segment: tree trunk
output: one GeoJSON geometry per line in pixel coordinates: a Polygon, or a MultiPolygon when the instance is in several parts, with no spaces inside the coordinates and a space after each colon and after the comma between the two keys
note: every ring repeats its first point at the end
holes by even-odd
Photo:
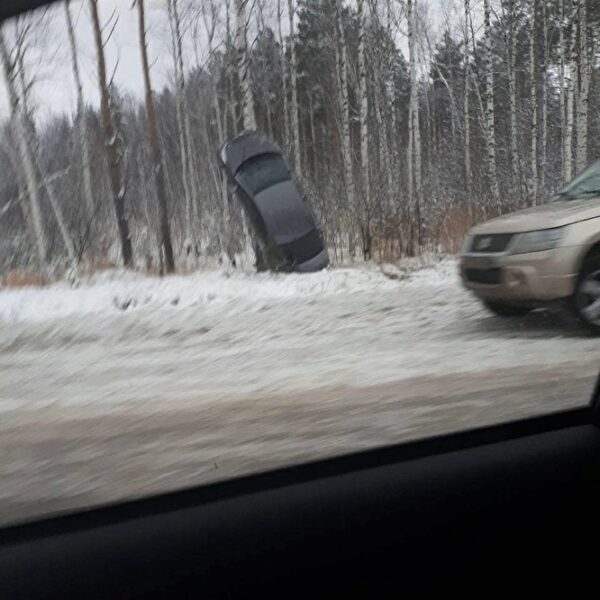
{"type": "Polygon", "coordinates": [[[317,179],[318,175],[317,145],[317,138],[315,125],[314,112],[314,104],[312,91],[308,93],[309,103],[309,122],[311,141],[311,147],[312,153],[311,157],[312,171],[312,176],[313,180],[317,179]]]}
{"type": "Polygon", "coordinates": [[[294,28],[294,16],[295,12],[293,0],[288,0],[288,7],[290,46],[290,67],[291,101],[292,123],[294,150],[294,163],[297,175],[301,180],[302,176],[302,166],[300,146],[299,106],[298,102],[297,71],[297,59],[296,38],[294,28]]]}
{"type": "Polygon", "coordinates": [[[348,213],[350,222],[348,236],[350,256],[355,257],[355,224],[357,219],[355,203],[355,190],[350,130],[350,122],[351,118],[348,88],[348,52],[345,37],[342,7],[339,0],[334,0],[336,15],[337,41],[339,45],[339,70],[338,103],[341,110],[342,132],[342,154],[344,166],[344,176],[348,205],[348,213]]]}
{"type": "Polygon", "coordinates": [[[278,31],[280,51],[281,72],[282,76],[282,85],[284,129],[283,143],[284,147],[289,153],[290,147],[290,128],[291,130],[289,111],[289,102],[287,88],[287,61],[285,53],[285,44],[282,29],[282,17],[281,0],[277,0],[277,11],[278,31]]]}
{"type": "MultiPolygon", "coordinates": [[[[231,220],[227,179],[222,173],[219,182],[219,188],[221,200],[222,220],[221,241],[222,239],[222,250],[224,250],[228,260],[232,261],[234,257],[231,245],[231,220]]],[[[215,81],[212,89],[213,105],[216,118],[218,141],[219,146],[225,142],[227,125],[227,98],[224,112],[222,111],[218,93],[218,82],[215,81]]],[[[206,18],[204,19],[210,56],[213,56],[213,42],[218,16],[216,7],[214,0],[210,0],[209,4],[210,8],[210,22],[206,18]]]]}
{"type": "Polygon", "coordinates": [[[538,139],[538,103],[536,73],[536,23],[537,21],[536,0],[532,0],[531,5],[531,13],[529,16],[529,47],[530,91],[531,113],[531,132],[530,177],[529,189],[531,205],[535,205],[538,200],[538,169],[537,165],[538,155],[537,145],[538,139]]]}
{"type": "MultiPolygon", "coordinates": [[[[247,43],[247,25],[245,7],[245,0],[236,0],[236,44],[238,73],[242,94],[242,127],[246,130],[256,130],[257,126],[254,101],[251,87],[250,76],[250,64],[247,43]]],[[[251,255],[253,251],[255,266],[259,269],[263,269],[260,263],[261,255],[260,249],[255,241],[253,242],[247,217],[245,211],[242,214],[242,222],[246,253],[249,260],[252,260],[251,255]]]]}
{"type": "Polygon", "coordinates": [[[69,232],[64,215],[51,183],[43,180],[43,175],[40,168],[38,167],[38,172],[41,178],[53,212],[58,225],[59,229],[71,266],[76,268],[77,256],[72,238],[69,232]]]}
{"type": "Polygon", "coordinates": [[[547,146],[548,136],[548,62],[549,58],[548,45],[549,41],[548,34],[548,26],[547,3],[542,1],[543,46],[541,71],[542,93],[542,121],[541,125],[542,131],[540,171],[540,190],[542,194],[546,193],[547,146]]]}
{"type": "MultiPolygon", "coordinates": [[[[579,48],[580,72],[581,72],[580,89],[578,98],[577,129],[576,170],[581,171],[586,167],[588,160],[588,107],[590,82],[594,64],[595,54],[594,50],[591,52],[591,61],[588,54],[587,41],[587,9],[586,0],[579,0],[579,29],[580,33],[579,38],[580,43],[579,48]]],[[[592,41],[592,47],[594,47],[594,41],[592,41]]]]}
{"type": "Polygon", "coordinates": [[[577,39],[577,20],[578,4],[577,0],[573,0],[573,6],[570,19],[571,27],[571,32],[569,48],[569,77],[567,95],[567,108],[565,142],[565,152],[566,156],[565,167],[565,180],[568,181],[573,177],[573,141],[576,123],[575,118],[575,97],[578,87],[578,67],[577,54],[578,50],[577,39]]]}
{"type": "Polygon", "coordinates": [[[38,142],[33,119],[29,106],[28,99],[31,84],[27,81],[23,48],[24,42],[24,37],[20,35],[17,45],[16,57],[18,74],[21,87],[21,108],[20,112],[22,116],[27,144],[30,152],[37,178],[40,183],[38,189],[45,189],[53,213],[71,265],[75,268],[77,261],[77,256],[72,238],[68,230],[62,209],[51,185],[51,180],[45,177],[40,162],[38,154],[38,142]]]}
{"type": "Polygon", "coordinates": [[[566,179],[567,160],[566,141],[566,107],[565,84],[566,55],[565,24],[565,15],[564,4],[565,0],[559,0],[559,84],[560,88],[559,92],[560,108],[561,149],[562,175],[563,183],[566,179]]]}
{"type": "Polygon", "coordinates": [[[175,77],[175,92],[176,118],[181,159],[182,180],[185,204],[185,221],[184,228],[185,232],[184,249],[185,254],[189,256],[193,254],[195,250],[193,219],[193,207],[194,203],[192,187],[192,176],[190,167],[189,144],[187,137],[187,125],[185,113],[185,81],[183,69],[183,61],[182,40],[177,0],[167,0],[167,5],[171,35],[172,49],[175,77]]]}
{"type": "Polygon", "coordinates": [[[42,220],[38,178],[31,149],[29,145],[25,121],[25,117],[22,112],[19,97],[15,85],[14,65],[11,60],[1,29],[0,30],[0,54],[11,111],[11,123],[17,143],[21,165],[23,169],[25,182],[30,202],[30,212],[37,249],[39,265],[41,269],[46,268],[47,258],[47,242],[42,220]]]}
{"type": "Polygon", "coordinates": [[[384,177],[380,184],[383,196],[390,210],[390,215],[394,208],[393,195],[393,180],[391,168],[391,148],[389,147],[388,136],[387,121],[384,117],[387,113],[386,107],[384,103],[385,93],[382,94],[383,83],[381,61],[376,60],[375,68],[374,99],[375,118],[377,126],[378,140],[379,166],[383,165],[383,171],[384,177]]]}
{"type": "Polygon", "coordinates": [[[122,260],[125,267],[131,267],[133,257],[132,246],[128,223],[125,213],[125,186],[122,178],[121,165],[117,144],[117,134],[112,119],[102,36],[97,5],[97,0],[90,0],[90,5],[96,46],[98,66],[98,78],[101,97],[101,111],[104,133],[106,154],[108,161],[111,190],[121,247],[122,260]]]}
{"type": "Polygon", "coordinates": [[[245,0],[236,0],[236,39],[238,71],[242,94],[242,112],[243,128],[249,130],[256,130],[257,126],[254,102],[251,86],[250,78],[249,57],[247,45],[247,27],[245,5],[245,0]]]}
{"type": "MultiPolygon", "coordinates": [[[[369,170],[370,169],[369,152],[369,125],[368,121],[369,105],[367,85],[367,73],[365,51],[365,21],[364,0],[358,0],[358,19],[359,23],[358,44],[359,82],[360,106],[360,112],[359,116],[360,128],[361,166],[362,176],[363,198],[364,211],[367,217],[363,225],[368,231],[369,226],[368,217],[370,213],[371,197],[369,170]]],[[[363,248],[366,260],[370,258],[370,248],[363,248]]]]}
{"type": "Polygon", "coordinates": [[[409,140],[409,151],[408,155],[409,165],[409,198],[415,213],[409,217],[417,221],[411,224],[411,229],[415,226],[417,230],[416,239],[413,235],[411,252],[415,252],[414,243],[419,249],[421,245],[421,224],[420,220],[421,210],[422,178],[422,164],[420,134],[419,103],[416,57],[417,21],[416,16],[416,0],[407,0],[408,43],[409,47],[410,93],[409,140]]]}
{"type": "Polygon", "coordinates": [[[464,155],[465,177],[465,184],[466,202],[472,203],[471,192],[471,176],[472,172],[471,163],[471,145],[470,122],[470,74],[471,70],[470,65],[469,28],[470,10],[470,0],[464,0],[464,55],[465,65],[464,88],[463,113],[464,129],[464,155]]]}
{"type": "Polygon", "coordinates": [[[65,11],[70,49],[73,75],[77,96],[77,122],[78,144],[81,156],[84,197],[88,219],[91,221],[94,215],[94,198],[92,182],[88,141],[87,121],[85,113],[85,106],[81,79],[73,24],[70,11],[70,0],[65,0],[65,11]]]}
{"type": "Polygon", "coordinates": [[[146,35],[144,0],[137,0],[140,46],[145,92],[145,98],[149,140],[152,159],[152,168],[159,215],[159,242],[164,256],[166,273],[174,273],[175,267],[171,236],[167,198],[158,126],[154,103],[154,96],[151,84],[146,35]]]}
{"type": "Polygon", "coordinates": [[[517,38],[516,23],[515,0],[509,0],[508,9],[509,7],[509,35],[508,48],[509,52],[508,69],[509,96],[510,110],[510,137],[511,159],[512,189],[513,197],[518,197],[521,193],[519,166],[517,119],[516,67],[517,51],[517,38]]]}
{"type": "Polygon", "coordinates": [[[492,52],[492,32],[491,21],[490,0],[484,0],[484,21],[485,75],[486,79],[485,84],[485,125],[488,173],[490,182],[493,212],[497,215],[500,211],[500,197],[497,174],[496,155],[495,122],[494,93],[494,68],[492,52]]]}

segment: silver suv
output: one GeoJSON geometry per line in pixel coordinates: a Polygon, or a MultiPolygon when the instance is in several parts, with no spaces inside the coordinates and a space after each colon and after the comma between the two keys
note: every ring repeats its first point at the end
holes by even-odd
{"type": "Polygon", "coordinates": [[[478,296],[491,311],[503,316],[520,315],[556,300],[565,300],[579,318],[596,334],[600,334],[600,160],[587,168],[546,204],[523,210],[490,220],[471,229],[465,241],[461,255],[460,270],[464,285],[478,296]]]}

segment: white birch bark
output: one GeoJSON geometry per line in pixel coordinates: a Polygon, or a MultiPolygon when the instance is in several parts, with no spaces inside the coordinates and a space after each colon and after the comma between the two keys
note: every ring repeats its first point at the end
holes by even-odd
{"type": "Polygon", "coordinates": [[[360,123],[361,169],[362,173],[363,201],[367,209],[370,205],[370,184],[369,171],[370,167],[369,154],[369,132],[368,119],[369,105],[367,85],[367,78],[365,48],[365,21],[364,0],[358,0],[357,4],[359,25],[358,42],[359,82],[360,104],[360,113],[359,117],[360,123]]]}
{"type": "Polygon", "coordinates": [[[193,219],[193,204],[191,184],[191,174],[189,170],[188,144],[186,138],[186,129],[184,111],[185,80],[183,74],[183,64],[181,36],[177,0],[168,0],[167,5],[171,35],[171,41],[175,78],[175,87],[176,121],[181,158],[182,180],[185,204],[184,235],[184,252],[189,256],[193,249],[193,231],[192,227],[193,219]]]}
{"type": "Polygon", "coordinates": [[[576,110],[575,97],[578,86],[578,67],[577,54],[578,50],[577,39],[577,13],[579,8],[577,0],[573,0],[573,5],[570,19],[571,27],[571,31],[569,47],[569,77],[567,91],[567,99],[565,131],[565,170],[564,177],[566,181],[570,180],[573,176],[573,147],[574,133],[576,124],[575,117],[575,108],[576,110]]]}
{"type": "Polygon", "coordinates": [[[566,59],[565,18],[564,0],[559,0],[559,86],[560,116],[561,146],[562,180],[566,180],[566,165],[567,161],[566,140],[566,105],[565,82],[566,59]]]}
{"type": "MultiPolygon", "coordinates": [[[[77,261],[77,257],[73,241],[67,226],[63,211],[57,198],[51,183],[46,181],[42,184],[44,185],[50,204],[58,225],[60,234],[67,252],[67,255],[72,267],[75,267],[77,261]]],[[[37,172],[41,172],[39,168],[37,172]]]]}
{"type": "Polygon", "coordinates": [[[11,124],[16,140],[30,204],[30,212],[40,268],[45,268],[47,261],[47,243],[41,215],[39,187],[37,174],[31,149],[29,145],[24,115],[21,108],[19,96],[15,84],[15,77],[14,66],[7,48],[2,30],[0,29],[0,55],[11,112],[11,124]]]}
{"type": "Polygon", "coordinates": [[[516,71],[517,39],[515,4],[515,0],[509,0],[508,8],[509,30],[508,51],[509,49],[508,72],[509,93],[510,115],[510,135],[512,190],[514,196],[517,196],[520,192],[519,156],[518,147],[517,113],[516,71]]]}
{"type": "Polygon", "coordinates": [[[497,175],[496,154],[495,123],[494,92],[494,78],[492,50],[492,34],[491,19],[490,0],[483,0],[484,14],[485,86],[485,111],[487,162],[491,191],[491,195],[493,210],[497,213],[500,209],[500,195],[497,175]]]}
{"type": "Polygon", "coordinates": [[[417,229],[417,240],[412,240],[414,252],[414,244],[420,245],[421,229],[420,217],[421,205],[422,177],[422,162],[420,136],[419,102],[416,55],[417,22],[416,15],[416,0],[407,0],[407,12],[409,55],[410,87],[409,136],[409,150],[408,154],[409,168],[409,200],[414,208],[414,214],[410,218],[416,218],[416,223],[412,223],[417,229]]]}
{"type": "Polygon", "coordinates": [[[465,68],[464,85],[463,108],[464,136],[464,155],[465,177],[465,189],[467,202],[471,202],[471,176],[472,172],[471,163],[471,144],[470,121],[470,82],[471,74],[469,32],[470,8],[470,0],[464,0],[464,54],[465,68]]]}
{"type": "Polygon", "coordinates": [[[82,84],[79,66],[78,56],[73,24],[70,9],[70,0],[66,0],[64,5],[71,56],[72,68],[77,97],[77,126],[78,144],[81,155],[82,175],[83,181],[84,197],[88,219],[91,221],[94,214],[94,195],[93,193],[88,140],[87,122],[85,114],[85,107],[82,84]]]}
{"type": "Polygon", "coordinates": [[[297,77],[298,79],[297,66],[297,43],[294,26],[294,21],[295,9],[293,0],[288,0],[289,35],[290,39],[290,75],[292,124],[294,148],[294,163],[297,176],[302,179],[302,167],[300,137],[299,114],[298,94],[297,77]]]}
{"type": "Polygon", "coordinates": [[[287,61],[285,53],[285,43],[282,28],[282,13],[281,0],[277,0],[277,11],[278,33],[279,42],[282,80],[282,84],[284,131],[284,146],[289,152],[290,146],[290,131],[291,127],[290,122],[289,103],[287,85],[287,74],[288,72],[287,61]]]}
{"type": "Polygon", "coordinates": [[[531,110],[531,137],[530,160],[530,179],[529,186],[530,200],[532,205],[536,204],[538,200],[538,169],[537,165],[538,155],[538,103],[536,73],[536,27],[537,19],[536,0],[532,0],[529,18],[529,78],[531,110]]]}
{"type": "Polygon", "coordinates": [[[341,108],[342,134],[342,154],[344,165],[344,175],[350,220],[349,241],[349,251],[354,257],[355,249],[355,229],[354,225],[356,221],[355,190],[352,161],[352,152],[350,130],[350,122],[351,118],[348,89],[348,53],[344,30],[341,0],[334,0],[336,13],[337,41],[339,45],[339,71],[338,102],[341,108]]]}
{"type": "Polygon", "coordinates": [[[578,99],[577,122],[576,170],[579,171],[583,170],[587,164],[588,158],[588,114],[589,92],[595,53],[593,48],[591,55],[591,61],[588,51],[587,16],[587,7],[586,0],[579,0],[579,57],[581,78],[580,79],[580,89],[578,99]]]}
{"type": "MultiPolygon", "coordinates": [[[[247,24],[245,6],[245,0],[236,0],[236,46],[238,75],[242,93],[242,128],[246,130],[256,130],[257,126],[254,102],[250,81],[249,57],[247,43],[247,24]]],[[[243,232],[245,243],[245,250],[248,261],[253,261],[252,254],[257,258],[256,253],[256,249],[254,249],[248,220],[244,211],[242,217],[243,232]]]]}
{"type": "Polygon", "coordinates": [[[545,193],[546,183],[548,128],[548,62],[549,58],[548,47],[549,40],[548,35],[548,24],[547,3],[542,1],[542,18],[543,40],[543,49],[541,70],[542,98],[542,120],[541,127],[542,131],[540,169],[540,190],[543,195],[545,193]]]}
{"type": "MultiPolygon", "coordinates": [[[[232,259],[231,244],[231,215],[230,211],[227,178],[221,175],[219,182],[219,188],[221,200],[222,220],[222,230],[221,234],[222,242],[222,246],[228,258],[232,259]]],[[[212,88],[212,100],[216,118],[218,141],[219,145],[225,143],[226,131],[227,105],[222,112],[218,91],[217,82],[215,81],[212,88]]],[[[209,0],[208,4],[210,12],[208,16],[204,10],[203,13],[204,22],[208,43],[209,53],[212,58],[214,47],[213,43],[218,15],[215,0],[209,0]]]]}
{"type": "Polygon", "coordinates": [[[66,250],[71,267],[76,268],[77,259],[74,244],[66,223],[63,212],[50,181],[45,176],[41,167],[38,154],[38,141],[31,112],[29,106],[29,93],[31,85],[26,76],[24,49],[24,37],[19,38],[16,56],[16,66],[20,84],[20,111],[22,116],[28,148],[29,148],[37,178],[39,188],[45,189],[53,213],[59,228],[59,232],[66,250]]]}
{"type": "Polygon", "coordinates": [[[236,39],[237,61],[239,79],[242,93],[242,110],[243,128],[249,130],[256,130],[257,128],[254,101],[252,93],[250,80],[249,57],[247,43],[247,25],[245,5],[245,0],[236,0],[236,39]]]}

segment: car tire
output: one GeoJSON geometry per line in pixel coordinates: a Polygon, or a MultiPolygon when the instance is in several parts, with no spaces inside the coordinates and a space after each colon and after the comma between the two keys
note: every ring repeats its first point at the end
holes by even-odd
{"type": "Polygon", "coordinates": [[[595,253],[586,258],[580,272],[578,279],[575,293],[570,299],[570,307],[578,319],[582,322],[596,335],[600,335],[600,253],[595,253]]]}
{"type": "Polygon", "coordinates": [[[499,316],[506,317],[511,317],[524,316],[533,310],[530,307],[513,304],[501,301],[489,300],[482,300],[487,309],[499,316]]]}

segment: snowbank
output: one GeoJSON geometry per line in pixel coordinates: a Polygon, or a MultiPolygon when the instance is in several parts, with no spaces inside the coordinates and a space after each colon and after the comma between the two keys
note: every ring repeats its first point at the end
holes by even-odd
{"type": "MultiPolygon", "coordinates": [[[[338,268],[310,274],[291,274],[249,273],[221,270],[197,272],[189,275],[159,278],[121,271],[104,272],[74,286],[68,283],[59,283],[43,288],[28,288],[4,290],[0,291],[0,319],[7,321],[41,321],[78,315],[131,311],[136,309],[165,307],[178,308],[212,303],[237,302],[271,299],[297,298],[316,295],[349,294],[360,291],[388,290],[397,286],[397,279],[405,279],[405,270],[400,269],[401,277],[390,276],[390,272],[370,264],[364,264],[356,267],[338,268]]],[[[447,277],[447,266],[453,261],[443,261],[440,266],[438,277],[447,277]]]]}

